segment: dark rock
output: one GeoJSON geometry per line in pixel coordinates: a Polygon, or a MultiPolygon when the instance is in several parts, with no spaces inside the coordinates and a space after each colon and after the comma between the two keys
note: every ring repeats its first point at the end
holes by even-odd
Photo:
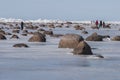
{"type": "Polygon", "coordinates": [[[27,34],[25,33],[23,33],[22,36],[27,36],[27,34]]]}
{"type": "Polygon", "coordinates": [[[46,42],[46,39],[44,35],[40,33],[37,33],[35,34],[27,41],[32,42],[46,42]]]}
{"type": "Polygon", "coordinates": [[[23,32],[21,33],[27,34],[28,32],[28,30],[23,30],[23,32]]]}
{"type": "Polygon", "coordinates": [[[76,25],[73,27],[77,30],[85,30],[85,28],[80,26],[81,25],[76,25]]]}
{"type": "Polygon", "coordinates": [[[116,36],[111,39],[113,41],[120,41],[120,36],[116,36]]]}
{"type": "Polygon", "coordinates": [[[14,29],[20,29],[20,27],[16,26],[18,27],[14,27],[14,29]]]}
{"type": "Polygon", "coordinates": [[[23,43],[19,43],[12,46],[15,47],[23,47],[28,48],[29,46],[23,43]]]}
{"type": "Polygon", "coordinates": [[[51,28],[55,28],[54,24],[52,23],[47,25],[49,26],[47,27],[51,28]]]}
{"type": "Polygon", "coordinates": [[[26,29],[30,29],[35,30],[39,28],[38,26],[28,25],[30,26],[26,26],[26,29]]]}
{"type": "Polygon", "coordinates": [[[94,33],[90,36],[89,36],[85,39],[88,41],[103,41],[103,36],[99,35],[95,32],[96,33],[94,33]]]}
{"type": "Polygon", "coordinates": [[[20,39],[19,38],[18,36],[14,34],[15,35],[11,35],[13,36],[9,39],[14,39],[12,38],[16,39],[20,39]]]}
{"type": "Polygon", "coordinates": [[[15,33],[19,33],[20,31],[21,30],[15,29],[11,32],[15,33]]]}
{"type": "Polygon", "coordinates": [[[84,31],[81,32],[84,34],[88,34],[88,32],[84,30],[84,31]]]}
{"type": "Polygon", "coordinates": [[[7,32],[6,31],[5,35],[13,35],[11,33],[7,32]]]}
{"type": "Polygon", "coordinates": [[[85,41],[81,41],[77,46],[78,47],[74,48],[73,53],[75,55],[93,55],[92,50],[91,52],[91,48],[85,41]]]}
{"type": "Polygon", "coordinates": [[[79,42],[84,40],[83,37],[77,34],[67,34],[63,36],[62,37],[59,43],[59,48],[75,48],[78,44],[79,42]]]}
{"type": "Polygon", "coordinates": [[[0,40],[6,40],[6,37],[2,34],[0,34],[0,40]]]}
{"type": "Polygon", "coordinates": [[[105,57],[99,54],[94,55],[99,58],[103,58],[105,57]]]}
{"type": "Polygon", "coordinates": [[[54,34],[49,36],[53,37],[62,37],[64,35],[60,34],[54,34]]]}
{"type": "Polygon", "coordinates": [[[53,31],[44,31],[44,34],[49,35],[53,35],[53,31]]]}
{"type": "Polygon", "coordinates": [[[5,30],[4,32],[1,28],[0,30],[0,34],[5,34],[5,30]]]}

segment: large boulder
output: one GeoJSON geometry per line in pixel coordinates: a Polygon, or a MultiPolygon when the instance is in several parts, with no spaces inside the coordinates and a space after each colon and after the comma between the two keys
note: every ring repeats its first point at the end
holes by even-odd
{"type": "Polygon", "coordinates": [[[120,41],[120,36],[116,36],[112,38],[112,41],[120,41]]]}
{"type": "Polygon", "coordinates": [[[81,41],[75,49],[74,47],[73,54],[76,55],[93,55],[92,50],[91,52],[91,48],[85,41],[81,41]]]}
{"type": "Polygon", "coordinates": [[[46,40],[45,35],[44,35],[40,33],[34,33],[34,35],[27,41],[32,42],[46,42],[46,40]]]}
{"type": "Polygon", "coordinates": [[[13,45],[13,47],[23,47],[27,48],[30,47],[26,44],[22,43],[18,43],[18,44],[13,45]]]}
{"type": "Polygon", "coordinates": [[[59,43],[59,48],[75,48],[78,44],[79,42],[84,40],[83,37],[77,34],[67,34],[63,36],[62,37],[59,43]]]}
{"type": "Polygon", "coordinates": [[[87,41],[103,41],[103,36],[99,35],[95,32],[96,33],[94,33],[86,38],[87,41]]]}
{"type": "Polygon", "coordinates": [[[6,40],[6,37],[2,34],[0,34],[0,40],[6,40]]]}

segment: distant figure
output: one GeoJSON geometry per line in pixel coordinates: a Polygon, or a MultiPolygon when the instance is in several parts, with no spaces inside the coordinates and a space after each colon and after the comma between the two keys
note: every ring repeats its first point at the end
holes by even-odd
{"type": "Polygon", "coordinates": [[[23,30],[24,26],[23,28],[24,23],[22,21],[21,24],[21,30],[23,30]]]}
{"type": "Polygon", "coordinates": [[[103,22],[103,28],[105,28],[105,22],[103,22]]]}
{"type": "Polygon", "coordinates": [[[99,28],[102,27],[103,24],[102,21],[100,21],[99,28]]]}
{"type": "Polygon", "coordinates": [[[98,21],[97,19],[95,23],[96,27],[98,27],[98,23],[99,25],[98,21]]]}

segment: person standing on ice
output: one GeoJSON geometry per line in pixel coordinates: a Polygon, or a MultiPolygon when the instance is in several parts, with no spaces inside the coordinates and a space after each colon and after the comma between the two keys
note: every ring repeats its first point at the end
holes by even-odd
{"type": "Polygon", "coordinates": [[[103,28],[105,28],[105,22],[103,22],[103,28]]]}
{"type": "Polygon", "coordinates": [[[98,27],[98,23],[99,25],[98,21],[97,19],[95,23],[96,27],[98,27]]]}
{"type": "Polygon", "coordinates": [[[24,22],[22,20],[21,25],[21,30],[23,30],[24,26],[24,22]]]}
{"type": "Polygon", "coordinates": [[[99,28],[102,27],[103,23],[102,24],[102,20],[100,20],[99,28]]]}

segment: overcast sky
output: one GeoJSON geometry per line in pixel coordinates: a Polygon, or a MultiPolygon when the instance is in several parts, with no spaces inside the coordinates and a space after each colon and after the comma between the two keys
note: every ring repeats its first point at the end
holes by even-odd
{"type": "Polygon", "coordinates": [[[33,20],[41,18],[42,19],[52,19],[69,20],[97,20],[95,19],[102,20],[111,20],[113,21],[120,20],[120,0],[0,0],[0,17],[3,18],[14,18],[18,19],[18,18],[26,20],[33,19],[33,20]]]}

